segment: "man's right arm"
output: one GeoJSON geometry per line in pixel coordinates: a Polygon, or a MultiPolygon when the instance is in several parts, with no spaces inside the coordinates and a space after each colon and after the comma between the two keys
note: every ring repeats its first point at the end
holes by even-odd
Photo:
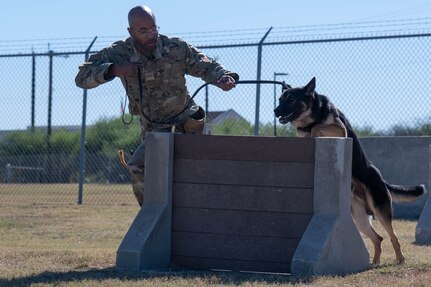
{"type": "Polygon", "coordinates": [[[107,59],[107,56],[105,50],[99,52],[90,56],[88,60],[79,66],[79,71],[75,79],[75,82],[78,87],[88,89],[94,88],[98,86],[115,78],[111,73],[113,63],[107,59]]]}
{"type": "Polygon", "coordinates": [[[116,77],[126,77],[131,76],[137,73],[138,63],[132,63],[127,61],[123,61],[115,63],[111,61],[107,61],[106,55],[98,55],[104,52],[103,51],[91,56],[85,63],[79,66],[79,70],[78,74],[75,79],[76,85],[79,87],[89,89],[96,87],[101,84],[110,81],[116,77]]]}

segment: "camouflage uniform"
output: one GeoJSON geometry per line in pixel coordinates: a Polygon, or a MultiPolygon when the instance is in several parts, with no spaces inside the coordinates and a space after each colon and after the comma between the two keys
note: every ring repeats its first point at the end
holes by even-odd
{"type": "Polygon", "coordinates": [[[142,144],[136,150],[128,163],[131,169],[133,190],[140,206],[143,202],[143,192],[145,140],[144,136],[146,131],[170,131],[173,125],[178,132],[192,133],[202,133],[205,114],[202,108],[196,105],[190,98],[186,85],[185,74],[198,77],[207,82],[215,82],[223,75],[227,74],[238,80],[238,75],[227,70],[217,62],[207,57],[197,49],[178,38],[170,38],[163,35],[159,35],[156,48],[153,52],[153,58],[149,59],[140,53],[135,47],[131,38],[113,43],[112,45],[89,57],[87,61],[79,67],[79,71],[75,80],[77,86],[88,89],[94,88],[103,83],[110,81],[115,77],[105,80],[105,74],[113,63],[130,62],[139,63],[138,72],[128,77],[120,77],[129,99],[129,113],[140,116],[142,144]]]}

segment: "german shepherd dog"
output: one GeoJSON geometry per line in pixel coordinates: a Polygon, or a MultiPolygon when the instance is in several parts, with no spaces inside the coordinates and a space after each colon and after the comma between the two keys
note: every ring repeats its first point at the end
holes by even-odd
{"type": "Polygon", "coordinates": [[[274,111],[281,124],[291,123],[296,128],[297,136],[302,137],[349,137],[353,139],[352,163],[352,195],[351,210],[352,216],[359,230],[372,240],[374,248],[374,255],[372,263],[376,265],[380,263],[382,237],[373,229],[369,216],[374,216],[382,225],[389,235],[396,255],[397,263],[404,263],[405,258],[401,250],[399,242],[392,226],[392,200],[396,202],[405,202],[414,200],[427,191],[423,185],[413,186],[407,186],[393,185],[386,182],[377,168],[368,160],[359,140],[347,119],[341,111],[337,109],[328,98],[315,92],[315,77],[305,87],[293,88],[288,85],[285,86],[279,99],[279,104],[274,111]]]}

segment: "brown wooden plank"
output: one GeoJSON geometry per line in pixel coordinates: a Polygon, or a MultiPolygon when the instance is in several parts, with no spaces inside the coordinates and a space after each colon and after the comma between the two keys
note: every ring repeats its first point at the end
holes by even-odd
{"type": "Polygon", "coordinates": [[[228,184],[241,185],[264,186],[272,186],[295,187],[312,188],[314,184],[314,165],[309,163],[297,163],[265,162],[234,161],[218,160],[205,160],[177,159],[174,163],[174,173],[173,178],[174,182],[202,183],[215,184],[228,184]]]}
{"type": "Polygon", "coordinates": [[[210,269],[223,270],[242,271],[261,272],[284,273],[290,273],[291,267],[291,262],[276,262],[254,261],[224,259],[210,258],[194,257],[176,256],[172,256],[172,260],[174,264],[182,268],[197,269],[212,270],[210,269]]]}
{"type": "Polygon", "coordinates": [[[195,208],[183,208],[177,207],[172,209],[172,232],[179,232],[208,233],[229,235],[248,236],[256,236],[294,238],[300,239],[305,231],[313,215],[314,214],[271,212],[242,211],[232,210],[211,209],[195,208]]]}
{"type": "Polygon", "coordinates": [[[313,213],[313,189],[309,188],[266,187],[264,186],[248,186],[226,185],[192,184],[194,183],[174,183],[173,188],[173,207],[192,207],[241,210],[277,212],[308,213],[313,213]]]}
{"type": "Polygon", "coordinates": [[[239,236],[220,234],[190,233],[179,232],[172,232],[172,247],[171,254],[174,256],[182,256],[225,259],[263,261],[272,262],[291,262],[295,251],[299,243],[299,239],[282,238],[272,237],[248,236],[239,236]]]}
{"type": "Polygon", "coordinates": [[[175,159],[186,158],[194,159],[231,160],[268,161],[293,162],[314,163],[315,138],[277,137],[232,136],[193,135],[175,135],[174,142],[174,155],[175,159]]]}

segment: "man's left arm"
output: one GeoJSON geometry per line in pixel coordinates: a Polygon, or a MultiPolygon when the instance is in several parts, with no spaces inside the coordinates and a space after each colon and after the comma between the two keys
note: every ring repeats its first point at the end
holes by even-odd
{"type": "Polygon", "coordinates": [[[239,80],[239,76],[237,73],[226,70],[223,65],[214,60],[209,58],[195,47],[186,44],[186,62],[188,65],[187,70],[187,74],[198,77],[202,78],[206,82],[216,83],[218,87],[225,91],[228,91],[234,87],[235,87],[235,82],[239,80]]]}

